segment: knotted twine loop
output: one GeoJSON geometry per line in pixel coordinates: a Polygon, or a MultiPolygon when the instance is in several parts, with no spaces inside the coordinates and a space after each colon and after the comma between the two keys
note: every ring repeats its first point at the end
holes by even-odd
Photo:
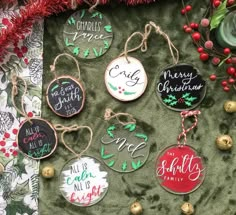
{"type": "Polygon", "coordinates": [[[84,2],[90,6],[90,8],[88,10],[91,14],[99,4],[100,3],[99,0],[96,0],[95,4],[93,5],[88,1],[87,0],[83,0],[84,2]]]}
{"type": "Polygon", "coordinates": [[[111,110],[113,109],[107,108],[105,111],[104,118],[107,122],[108,121],[113,118],[116,118],[119,123],[123,125],[134,124],[136,124],[136,121],[132,115],[127,113],[116,113],[111,110]],[[127,122],[125,122],[119,119],[120,116],[125,116],[130,120],[127,122]]]}
{"type": "Polygon", "coordinates": [[[57,56],[54,60],[53,64],[51,65],[50,66],[50,70],[54,75],[55,78],[58,82],[58,77],[55,70],[56,70],[56,64],[58,59],[63,56],[67,56],[73,59],[76,64],[78,72],[78,76],[80,80],[80,69],[78,61],[71,55],[66,53],[64,53],[57,55],[57,56]]]}
{"type": "Polygon", "coordinates": [[[92,129],[88,126],[80,126],[76,124],[69,127],[64,126],[60,124],[58,124],[54,126],[57,131],[63,131],[61,135],[61,140],[65,147],[77,157],[80,159],[83,154],[88,150],[91,145],[93,137],[93,133],[92,129]],[[82,129],[85,128],[89,130],[90,134],[90,139],[88,144],[84,150],[82,150],[79,154],[75,152],[72,148],[67,145],[64,139],[64,134],[68,132],[69,133],[73,131],[77,131],[81,129],[82,129]]]}
{"type": "Polygon", "coordinates": [[[180,141],[183,136],[184,138],[183,146],[184,145],[186,145],[187,141],[187,133],[197,126],[198,122],[198,120],[197,116],[202,113],[198,110],[194,110],[196,111],[183,111],[180,113],[182,120],[182,131],[178,137],[177,139],[178,141],[178,146],[181,146],[181,142],[180,141]],[[184,124],[186,118],[191,117],[189,116],[194,116],[195,121],[190,128],[185,129],[184,124]]]}
{"type": "Polygon", "coordinates": [[[159,34],[165,38],[168,43],[168,45],[173,61],[174,64],[177,64],[179,60],[179,52],[177,48],[174,45],[167,34],[161,30],[160,26],[157,26],[154,22],[150,21],[149,23],[145,25],[145,32],[143,33],[139,32],[135,32],[129,37],[128,38],[125,44],[124,51],[118,56],[122,56],[124,55],[128,63],[130,63],[130,61],[128,59],[128,53],[135,51],[141,48],[142,53],[147,51],[147,41],[153,28],[154,28],[156,33],[159,34]],[[134,36],[135,36],[138,35],[142,37],[141,43],[138,46],[128,50],[128,44],[134,36]],[[175,50],[175,55],[174,53],[175,50]]]}
{"type": "Polygon", "coordinates": [[[12,103],[14,107],[17,111],[19,113],[26,118],[26,120],[30,122],[32,125],[32,122],[30,118],[24,110],[24,97],[27,93],[27,85],[26,81],[22,78],[18,76],[15,74],[13,74],[11,78],[12,80],[12,90],[11,97],[12,103]],[[21,110],[17,107],[15,102],[15,98],[18,94],[18,88],[17,83],[18,85],[18,79],[19,79],[23,82],[24,88],[23,94],[21,100],[21,110]]]}
{"type": "Polygon", "coordinates": [[[78,5],[77,0],[71,0],[71,9],[75,10],[76,9],[78,5]]]}
{"type": "Polygon", "coordinates": [[[155,30],[157,34],[159,34],[165,38],[167,40],[169,49],[173,60],[174,64],[177,64],[179,60],[179,52],[178,50],[174,45],[167,34],[161,30],[160,26],[157,26],[154,22],[150,21],[149,24],[150,26],[154,27],[155,30]],[[175,57],[174,52],[175,51],[176,52],[176,56],[175,57]],[[173,48],[174,50],[173,52],[173,48]]]}

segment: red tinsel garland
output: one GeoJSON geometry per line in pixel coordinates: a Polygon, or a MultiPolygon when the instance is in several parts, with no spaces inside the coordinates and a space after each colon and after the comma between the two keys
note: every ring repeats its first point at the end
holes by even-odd
{"type": "MultiPolygon", "coordinates": [[[[24,8],[20,9],[19,13],[17,13],[10,19],[11,25],[8,25],[6,29],[2,29],[0,33],[0,60],[4,58],[7,53],[7,49],[9,45],[17,42],[22,39],[23,35],[27,33],[31,30],[33,23],[37,20],[43,17],[47,17],[52,14],[56,14],[67,10],[71,8],[71,0],[28,0],[24,8]]],[[[155,0],[117,0],[120,2],[125,2],[129,5],[132,5],[146,3],[155,2],[155,0]]],[[[100,0],[98,4],[105,4],[109,3],[109,0],[100,0]]],[[[78,5],[84,4],[84,0],[77,0],[78,5]]],[[[90,0],[91,4],[95,4],[96,0],[90,0]]],[[[3,0],[8,3],[13,0],[3,0]]]]}

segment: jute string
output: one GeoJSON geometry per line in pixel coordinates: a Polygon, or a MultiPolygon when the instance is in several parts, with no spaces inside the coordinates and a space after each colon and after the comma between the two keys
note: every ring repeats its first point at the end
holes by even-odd
{"type": "Polygon", "coordinates": [[[66,56],[72,58],[76,64],[78,72],[78,76],[80,80],[80,69],[78,61],[71,55],[66,53],[62,53],[62,54],[57,55],[55,59],[54,60],[53,64],[51,66],[50,64],[50,69],[52,73],[53,73],[56,80],[58,80],[58,77],[56,73],[56,64],[59,58],[63,56],[66,56]]]}
{"type": "Polygon", "coordinates": [[[57,131],[62,131],[61,136],[61,140],[65,147],[77,157],[79,158],[88,150],[91,145],[93,137],[93,133],[92,129],[88,126],[82,126],[76,125],[76,124],[69,127],[64,126],[60,124],[58,124],[54,126],[57,131]],[[82,129],[85,128],[89,130],[90,134],[90,139],[88,144],[85,149],[80,152],[79,154],[74,151],[65,141],[64,137],[65,133],[69,133],[74,131],[78,131],[78,130],[82,129]]]}
{"type": "Polygon", "coordinates": [[[187,141],[187,133],[197,126],[198,122],[198,120],[197,116],[202,113],[198,110],[194,110],[196,111],[182,111],[180,114],[180,115],[182,119],[181,128],[182,126],[182,131],[179,135],[177,139],[178,141],[178,146],[181,146],[181,142],[180,141],[183,136],[184,138],[183,146],[184,145],[186,145],[187,141]],[[186,129],[184,125],[185,119],[191,116],[194,116],[194,120],[195,120],[193,124],[191,125],[192,126],[186,129]]]}
{"type": "Polygon", "coordinates": [[[24,110],[24,97],[27,93],[27,85],[26,81],[22,78],[18,76],[15,74],[13,74],[11,78],[12,78],[12,91],[11,95],[12,103],[14,107],[17,111],[18,112],[23,116],[25,117],[27,121],[29,121],[32,125],[32,122],[24,110]],[[24,86],[24,89],[23,94],[21,100],[21,109],[17,107],[16,103],[15,102],[15,98],[18,94],[18,88],[17,83],[18,85],[18,79],[22,81],[24,86]]]}
{"type": "Polygon", "coordinates": [[[104,118],[107,122],[108,121],[113,118],[117,118],[116,119],[119,123],[123,125],[132,124],[136,124],[136,121],[132,115],[127,113],[117,113],[113,112],[110,108],[107,108],[105,111],[104,118]],[[125,116],[130,120],[126,122],[121,120],[120,120],[119,116],[120,117],[121,116],[125,116]]]}
{"type": "Polygon", "coordinates": [[[147,51],[147,41],[149,37],[152,30],[153,29],[154,29],[156,33],[164,37],[165,40],[167,41],[168,45],[173,61],[174,64],[177,64],[179,60],[179,52],[177,48],[174,45],[169,37],[165,32],[161,30],[160,26],[157,26],[154,22],[150,21],[149,23],[145,25],[145,29],[144,33],[139,32],[135,32],[129,37],[128,38],[125,44],[124,51],[118,56],[122,56],[124,55],[128,63],[130,63],[129,59],[128,58],[128,53],[135,51],[141,48],[142,53],[147,51]],[[140,44],[137,46],[131,49],[128,49],[128,45],[132,38],[138,35],[141,36],[142,39],[140,44]]]}
{"type": "Polygon", "coordinates": [[[90,6],[89,10],[88,10],[91,14],[99,4],[100,3],[99,0],[96,0],[95,4],[93,5],[87,0],[83,0],[84,2],[90,6]]]}

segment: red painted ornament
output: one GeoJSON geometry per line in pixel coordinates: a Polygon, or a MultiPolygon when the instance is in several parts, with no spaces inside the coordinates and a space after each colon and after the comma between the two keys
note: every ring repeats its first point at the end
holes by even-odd
{"type": "Polygon", "coordinates": [[[207,61],[209,59],[209,55],[207,53],[203,52],[200,54],[200,60],[205,61],[207,61]]]}
{"type": "Polygon", "coordinates": [[[187,27],[185,30],[186,33],[191,33],[192,32],[192,28],[191,27],[187,27]]]}
{"type": "Polygon", "coordinates": [[[183,10],[182,8],[181,13],[183,16],[186,12],[186,10],[184,9],[183,10]]]}
{"type": "Polygon", "coordinates": [[[184,32],[186,29],[187,27],[188,29],[188,25],[184,25],[183,28],[184,32]]]}
{"type": "Polygon", "coordinates": [[[194,29],[198,29],[199,28],[199,24],[195,23],[194,29]]]}
{"type": "Polygon", "coordinates": [[[188,12],[192,10],[192,6],[191,5],[187,5],[185,8],[186,11],[188,12]]]}
{"type": "Polygon", "coordinates": [[[193,32],[195,33],[191,33],[193,34],[191,35],[193,40],[197,42],[198,41],[201,39],[201,34],[198,32],[193,32]]]}
{"type": "Polygon", "coordinates": [[[229,78],[228,83],[230,84],[234,84],[235,82],[235,80],[233,78],[229,78]]]}
{"type": "Polygon", "coordinates": [[[226,86],[222,89],[226,92],[229,92],[230,90],[231,89],[227,86],[226,86]]]}
{"type": "Polygon", "coordinates": [[[156,176],[159,182],[163,188],[172,193],[179,194],[186,194],[192,192],[198,188],[202,183],[205,177],[205,170],[202,158],[198,156],[196,152],[192,147],[185,145],[184,146],[172,145],[164,150],[157,158],[156,167],[156,176]]]}
{"type": "Polygon", "coordinates": [[[204,48],[202,47],[198,47],[197,51],[200,53],[202,53],[204,50],[204,48]]]}
{"type": "Polygon", "coordinates": [[[234,75],[235,71],[235,68],[233,67],[228,67],[227,70],[227,74],[232,75],[234,75]]]}
{"type": "Polygon", "coordinates": [[[212,60],[212,64],[214,65],[218,65],[220,62],[221,61],[220,58],[216,57],[215,56],[212,60]]]}
{"type": "Polygon", "coordinates": [[[232,62],[232,58],[228,58],[225,62],[227,64],[231,64],[232,62]]]}
{"type": "Polygon", "coordinates": [[[228,85],[228,84],[227,80],[223,80],[221,83],[222,86],[224,87],[228,85]]]}
{"type": "Polygon", "coordinates": [[[194,22],[190,24],[190,27],[193,29],[195,29],[195,23],[194,22]]]}

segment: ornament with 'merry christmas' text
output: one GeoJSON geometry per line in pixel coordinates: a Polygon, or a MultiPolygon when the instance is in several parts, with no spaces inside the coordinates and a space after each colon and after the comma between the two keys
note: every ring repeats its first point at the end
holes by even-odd
{"type": "Polygon", "coordinates": [[[178,111],[189,110],[194,108],[200,104],[204,97],[206,92],[206,86],[205,82],[202,78],[198,71],[194,66],[187,64],[179,64],[165,68],[162,72],[159,80],[157,84],[157,94],[160,98],[163,104],[169,108],[173,110],[178,111]]]}

